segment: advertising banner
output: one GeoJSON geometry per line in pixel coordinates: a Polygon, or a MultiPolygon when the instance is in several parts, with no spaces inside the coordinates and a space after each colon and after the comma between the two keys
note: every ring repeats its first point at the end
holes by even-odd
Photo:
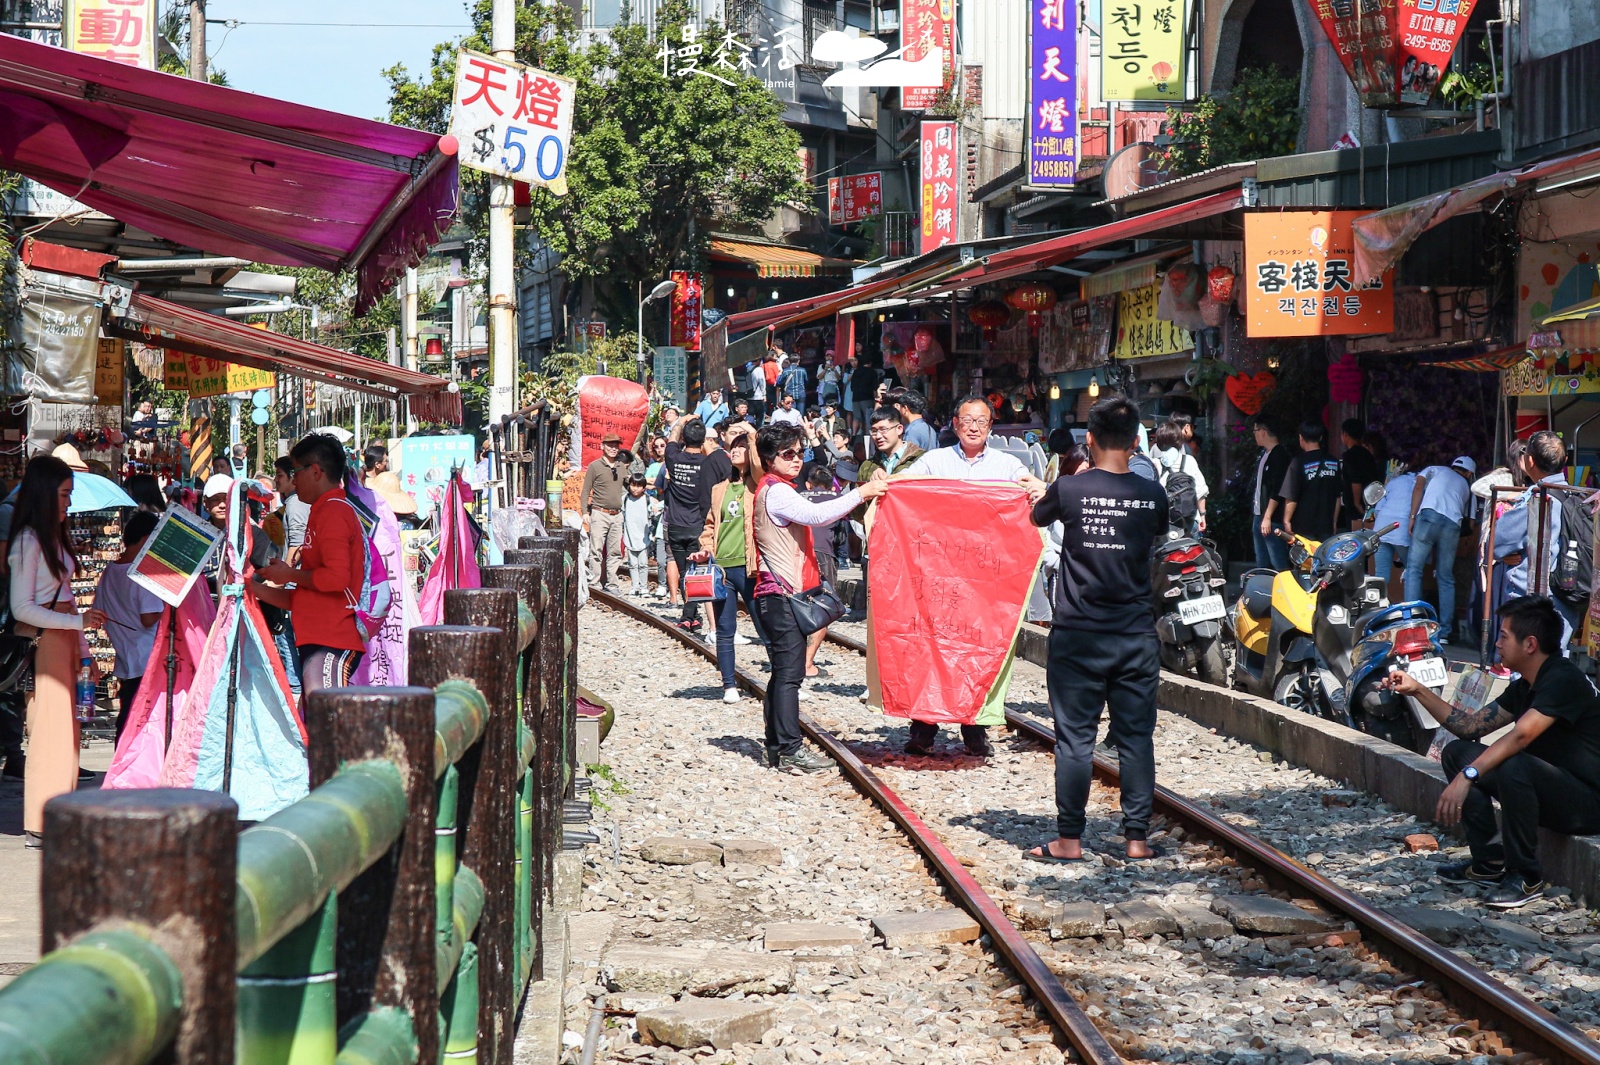
{"type": "Polygon", "coordinates": [[[1314,10],[1360,96],[1363,107],[1389,107],[1426,104],[1433,95],[1464,32],[1476,0],[1313,0],[1314,10]]]}
{"type": "Polygon", "coordinates": [[[828,178],[829,225],[848,225],[878,215],[882,209],[882,172],[828,178]]]}
{"type": "Polygon", "coordinates": [[[901,0],[901,39],[903,47],[901,58],[907,62],[917,62],[937,49],[941,54],[942,83],[936,85],[907,87],[902,91],[902,110],[924,110],[934,105],[953,83],[956,0],[901,0]]]}
{"type": "Polygon", "coordinates": [[[184,357],[187,385],[191,398],[204,398],[236,392],[275,388],[276,378],[273,372],[229,363],[196,355],[188,355],[184,357]]]}
{"type": "Polygon", "coordinates": [[[64,0],[62,12],[62,26],[65,46],[74,52],[145,69],[156,69],[155,24],[157,19],[156,0],[64,0]]]}
{"type": "Polygon", "coordinates": [[[1353,235],[1350,223],[1361,211],[1305,211],[1246,214],[1245,219],[1245,281],[1247,285],[1247,335],[1253,338],[1369,334],[1388,334],[1393,327],[1393,270],[1363,287],[1352,283],[1353,235]]]}
{"type": "Polygon", "coordinates": [[[1168,320],[1157,317],[1160,287],[1158,283],[1117,293],[1117,309],[1116,338],[1113,354],[1116,359],[1135,359],[1175,354],[1192,349],[1195,344],[1189,331],[1168,320]]]}
{"type": "Polygon", "coordinates": [[[426,517],[445,500],[452,471],[457,468],[472,470],[476,458],[474,437],[468,433],[436,436],[412,435],[399,441],[392,455],[392,461],[399,475],[403,490],[412,494],[417,503],[419,516],[426,517]]]}
{"type": "Polygon", "coordinates": [[[1184,65],[1187,14],[1183,0],[1110,0],[1102,17],[1102,98],[1109,101],[1180,101],[1185,99],[1185,76],[1184,65]]]}
{"type": "Polygon", "coordinates": [[[672,271],[671,278],[676,284],[671,299],[671,344],[693,351],[700,351],[701,343],[703,287],[702,274],[683,271],[672,271]]]}
{"type": "Polygon", "coordinates": [[[541,70],[462,49],[458,53],[449,132],[459,143],[458,158],[462,166],[537,186],[545,186],[558,197],[567,193],[566,167],[570,151],[576,82],[541,70]]]}
{"type": "Polygon", "coordinates": [[[1077,154],[1077,8],[1066,0],[1040,0],[1030,24],[1029,108],[1028,183],[1035,186],[1070,186],[1075,182],[1077,154]]]}
{"type": "Polygon", "coordinates": [[[956,123],[952,121],[924,121],[920,123],[921,139],[921,234],[919,253],[924,254],[951,243],[956,240],[958,203],[956,170],[956,123]]]}

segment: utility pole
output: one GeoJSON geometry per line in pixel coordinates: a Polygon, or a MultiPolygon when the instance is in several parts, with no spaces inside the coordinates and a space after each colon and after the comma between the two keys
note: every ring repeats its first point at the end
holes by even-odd
{"type": "MultiPolygon", "coordinates": [[[[489,191],[488,337],[490,372],[489,419],[494,424],[515,410],[517,367],[514,290],[514,201],[512,180],[490,174],[489,191]]],[[[507,61],[515,60],[515,0],[493,0],[491,30],[491,50],[495,58],[507,61]]]]}
{"type": "MultiPolygon", "coordinates": [[[[419,370],[418,305],[418,280],[415,268],[408,268],[405,272],[402,291],[402,324],[401,357],[405,369],[419,370]]],[[[405,412],[405,422],[403,430],[396,420],[395,435],[409,435],[416,430],[415,419],[411,417],[409,404],[403,399],[397,402],[403,405],[405,412]]]]}
{"type": "Polygon", "coordinates": [[[206,41],[206,0],[188,0],[189,20],[189,72],[191,78],[202,82],[208,80],[206,41]]]}

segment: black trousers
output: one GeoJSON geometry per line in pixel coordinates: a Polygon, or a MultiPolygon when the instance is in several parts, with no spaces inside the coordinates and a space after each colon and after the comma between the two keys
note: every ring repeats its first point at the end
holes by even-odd
{"type": "MultiPolygon", "coordinates": [[[[1569,772],[1524,752],[1514,755],[1486,774],[1468,791],[1461,816],[1473,859],[1479,863],[1504,864],[1507,870],[1533,881],[1543,880],[1537,852],[1537,828],[1542,827],[1573,836],[1600,833],[1600,793],[1569,772]],[[1500,800],[1500,822],[1497,826],[1493,800],[1500,800]]],[[[1488,749],[1484,744],[1460,738],[1445,746],[1440,759],[1446,776],[1451,779],[1488,749]]]]}
{"type": "MultiPolygon", "coordinates": [[[[937,736],[939,729],[939,723],[922,721],[913,719],[910,723],[908,733],[908,742],[923,747],[931,747],[937,736]]],[[[970,748],[982,748],[987,741],[987,727],[982,725],[970,725],[962,724],[960,730],[963,742],[970,748]]]]}
{"type": "Polygon", "coordinates": [[[805,638],[799,627],[787,597],[780,595],[767,595],[755,599],[756,611],[767,637],[771,672],[764,701],[765,743],[769,762],[775,765],[779,756],[793,754],[801,747],[802,739],[799,722],[799,693],[804,675],[805,638]]]}
{"type": "Polygon", "coordinates": [[[122,679],[119,688],[119,709],[115,723],[115,744],[119,744],[127,723],[131,708],[140,689],[142,681],[142,676],[122,679]]]}
{"type": "Polygon", "coordinates": [[[1128,839],[1146,839],[1152,814],[1155,771],[1153,747],[1159,668],[1158,644],[1155,634],[1102,634],[1053,627],[1048,642],[1047,684],[1056,730],[1055,761],[1058,831],[1061,838],[1081,839],[1086,826],[1085,810],[1090,790],[1093,750],[1102,708],[1109,708],[1109,742],[1118,749],[1123,836],[1128,839]]]}
{"type": "Polygon", "coordinates": [[[24,714],[27,697],[20,691],[0,693],[0,761],[22,753],[24,734],[24,714]]]}
{"type": "MultiPolygon", "coordinates": [[[[667,532],[668,546],[679,573],[679,582],[680,592],[684,591],[684,581],[689,567],[688,556],[700,550],[700,536],[701,530],[669,525],[667,532]]],[[[694,620],[699,618],[699,604],[690,602],[685,594],[683,605],[682,620],[694,620]]]]}

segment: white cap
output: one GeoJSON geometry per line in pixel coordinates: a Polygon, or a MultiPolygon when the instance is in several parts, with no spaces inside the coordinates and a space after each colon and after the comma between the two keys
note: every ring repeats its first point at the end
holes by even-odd
{"type": "Polygon", "coordinates": [[[205,482],[202,498],[210,498],[214,496],[226,494],[230,491],[234,483],[232,478],[222,474],[214,474],[205,482]]]}
{"type": "Polygon", "coordinates": [[[1477,469],[1476,464],[1473,458],[1469,456],[1463,455],[1454,459],[1451,464],[1454,467],[1458,467],[1464,469],[1470,473],[1475,474],[1477,469]]]}

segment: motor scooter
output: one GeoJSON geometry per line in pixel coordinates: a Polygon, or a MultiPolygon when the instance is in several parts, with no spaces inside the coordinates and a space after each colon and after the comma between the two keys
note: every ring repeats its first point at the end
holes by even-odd
{"type": "Polygon", "coordinates": [[[1302,662],[1315,661],[1315,646],[1312,637],[1315,596],[1309,591],[1311,579],[1308,569],[1312,556],[1320,545],[1301,536],[1284,536],[1289,542],[1291,568],[1280,572],[1264,568],[1247,571],[1243,576],[1241,594],[1228,611],[1227,628],[1236,646],[1233,687],[1266,698],[1276,698],[1283,675],[1298,671],[1302,662]]]}
{"type": "Polygon", "coordinates": [[[1422,754],[1428,750],[1439,724],[1425,711],[1414,697],[1400,695],[1382,685],[1392,668],[1401,669],[1441,696],[1448,682],[1448,668],[1438,636],[1439,624],[1433,606],[1423,601],[1407,601],[1384,608],[1363,620],[1361,640],[1351,653],[1351,672],[1346,685],[1345,703],[1360,730],[1422,754]]]}
{"type": "Polygon", "coordinates": [[[1152,556],[1152,586],[1157,616],[1156,626],[1162,667],[1175,673],[1194,673],[1203,682],[1222,686],[1226,684],[1226,665],[1222,643],[1222,620],[1228,612],[1220,591],[1226,583],[1220,558],[1210,542],[1190,537],[1175,528],[1164,541],[1158,541],[1152,556]]]}

